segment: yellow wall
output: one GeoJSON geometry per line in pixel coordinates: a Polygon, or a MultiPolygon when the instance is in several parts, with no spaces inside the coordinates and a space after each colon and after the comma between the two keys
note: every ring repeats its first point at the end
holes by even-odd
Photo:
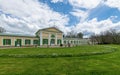
{"type": "MultiPolygon", "coordinates": [[[[53,34],[56,36],[54,38],[56,41],[57,44],[57,40],[58,39],[61,39],[61,41],[63,37],[62,33],[63,34],[62,32],[55,28],[45,28],[47,29],[39,30],[37,33],[37,35],[40,36],[40,32],[42,32],[42,39],[49,39],[49,43],[51,38],[52,39],[51,35],[53,34]],[[50,40],[49,38],[50,36],[50,40]],[[57,38],[57,39],[56,39],[56,38],[57,38]]],[[[17,39],[21,39],[22,41],[22,46],[25,46],[25,39],[30,39],[31,41],[31,45],[33,45],[33,40],[39,40],[39,38],[33,37],[25,37],[19,36],[21,37],[15,36],[0,36],[0,46],[3,46],[3,39],[11,39],[11,46],[15,46],[15,42],[17,39]]]]}
{"type": "Polygon", "coordinates": [[[49,32],[42,32],[43,39],[44,38],[48,38],[49,36],[49,32]]]}
{"type": "Polygon", "coordinates": [[[11,45],[9,46],[15,46],[15,42],[17,39],[21,39],[22,40],[22,44],[24,47],[25,43],[25,39],[30,39],[31,41],[31,45],[33,45],[33,40],[38,40],[40,38],[28,37],[17,37],[13,36],[15,37],[11,36],[0,36],[0,46],[4,46],[3,43],[3,39],[11,39],[11,45]]]}
{"type": "Polygon", "coordinates": [[[59,32],[60,33],[56,32],[52,32],[42,31],[42,38],[49,38],[49,34],[50,34],[50,38],[52,34],[55,35],[55,38],[57,33],[57,38],[62,39],[63,38],[63,34],[59,32]]]}
{"type": "Polygon", "coordinates": [[[61,33],[57,33],[57,37],[59,38],[63,38],[63,34],[61,33]]]}
{"type": "Polygon", "coordinates": [[[57,29],[53,28],[49,28],[45,30],[53,32],[59,32],[57,29]]]}

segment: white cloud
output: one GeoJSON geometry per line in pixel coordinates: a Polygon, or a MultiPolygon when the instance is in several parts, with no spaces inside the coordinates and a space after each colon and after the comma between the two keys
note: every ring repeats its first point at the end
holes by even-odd
{"type": "Polygon", "coordinates": [[[73,6],[78,8],[82,8],[91,9],[96,7],[101,1],[102,0],[69,0],[69,3],[73,6]]]}
{"type": "Polygon", "coordinates": [[[80,20],[80,22],[84,22],[88,16],[89,14],[89,10],[87,11],[83,11],[79,9],[73,9],[72,13],[71,11],[70,13],[75,16],[79,18],[80,20]]]}
{"type": "Polygon", "coordinates": [[[80,20],[80,22],[84,22],[87,18],[89,15],[90,11],[94,8],[95,8],[100,5],[103,1],[101,0],[69,0],[69,2],[73,7],[73,11],[71,12],[70,13],[74,16],[78,17],[80,20]]]}
{"type": "Polygon", "coordinates": [[[92,10],[93,9],[99,6],[101,6],[101,4],[105,4],[111,7],[118,8],[120,8],[120,1],[116,0],[106,0],[108,1],[100,0],[69,0],[69,3],[74,7],[72,12],[70,13],[73,15],[79,18],[80,18],[80,22],[76,25],[76,27],[71,28],[76,30],[76,32],[81,32],[88,33],[88,34],[87,33],[87,38],[90,34],[89,33],[93,33],[98,34],[99,34],[103,31],[109,30],[109,29],[113,28],[117,29],[115,28],[120,28],[120,22],[116,23],[111,22],[117,18],[117,16],[112,16],[105,20],[99,21],[98,22],[97,18],[95,18],[91,20],[87,20],[88,17],[93,15],[89,15],[89,14],[92,10]],[[87,10],[83,10],[79,8],[84,8],[87,10]]]}
{"type": "MultiPolygon", "coordinates": [[[[54,24],[61,29],[66,27],[64,26],[67,25],[69,20],[69,18],[65,15],[63,15],[50,9],[51,8],[46,5],[42,3],[41,3],[37,0],[9,0],[11,1],[5,0],[0,0],[0,9],[2,12],[0,15],[0,26],[4,27],[7,31],[11,32],[24,33],[30,33],[34,34],[34,32],[38,30],[40,28],[44,28],[49,26],[53,26],[54,24]]],[[[67,30],[63,29],[64,32],[67,32],[65,31],[67,30]]]]}
{"type": "Polygon", "coordinates": [[[95,18],[89,21],[86,21],[82,23],[77,24],[75,29],[77,30],[75,31],[82,32],[86,32],[84,33],[89,32],[97,34],[101,34],[100,33],[110,29],[114,29],[118,28],[119,30],[120,26],[120,22],[116,23],[113,23],[111,19],[109,18],[105,20],[101,21],[99,21],[95,18]]]}
{"type": "Polygon", "coordinates": [[[52,3],[63,2],[63,0],[51,0],[52,3]]]}
{"type": "MultiPolygon", "coordinates": [[[[67,25],[69,21],[69,19],[67,15],[64,15],[54,11],[47,5],[42,3],[37,0],[0,0],[0,26],[4,27],[7,31],[12,32],[23,33],[32,34],[30,33],[34,34],[39,28],[43,28],[56,25],[58,27],[63,31],[66,33],[66,32],[71,30],[72,29],[76,31],[77,32],[91,32],[97,34],[98,34],[102,31],[104,31],[108,29],[115,28],[120,28],[120,22],[116,23],[114,23],[111,21],[118,17],[116,16],[112,16],[109,18],[105,20],[101,21],[99,21],[95,18],[89,21],[86,21],[87,17],[89,16],[89,12],[94,8],[97,7],[102,0],[68,0],[71,5],[73,6],[73,10],[70,13],[75,16],[79,18],[80,18],[80,23],[77,24],[75,28],[74,26],[68,27],[64,26],[67,25]],[[80,9],[80,8],[84,8],[86,9],[85,11],[80,9]]],[[[114,8],[119,8],[120,10],[120,1],[116,0],[108,0],[104,3],[107,5],[114,8]]],[[[64,2],[64,0],[51,0],[51,2],[55,3],[60,2],[64,2]]]]}
{"type": "Polygon", "coordinates": [[[110,7],[114,8],[118,8],[120,11],[120,0],[108,0],[104,3],[110,7]]]}

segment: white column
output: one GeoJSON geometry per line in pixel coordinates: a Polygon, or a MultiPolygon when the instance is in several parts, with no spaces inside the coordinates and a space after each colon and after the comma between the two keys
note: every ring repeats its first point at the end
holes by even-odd
{"type": "Polygon", "coordinates": [[[55,41],[55,45],[57,45],[57,32],[56,34],[55,41]]]}
{"type": "Polygon", "coordinates": [[[0,40],[2,41],[1,45],[3,46],[3,38],[2,36],[0,40]]]}
{"type": "Polygon", "coordinates": [[[41,47],[43,42],[42,41],[42,30],[40,33],[40,45],[41,47]]]}
{"type": "MultiPolygon", "coordinates": [[[[22,43],[21,43],[23,47],[25,45],[25,39],[23,38],[21,39],[22,40],[22,43]]],[[[16,41],[16,40],[14,42],[16,41]]],[[[15,39],[15,38],[14,38],[15,39]]]]}
{"type": "Polygon", "coordinates": [[[69,42],[68,39],[66,44],[70,43],[69,42]]]}
{"type": "Polygon", "coordinates": [[[31,45],[33,45],[33,39],[31,39],[31,45]]]}
{"type": "Polygon", "coordinates": [[[51,37],[51,33],[49,33],[48,41],[48,45],[50,45],[51,37]]]}

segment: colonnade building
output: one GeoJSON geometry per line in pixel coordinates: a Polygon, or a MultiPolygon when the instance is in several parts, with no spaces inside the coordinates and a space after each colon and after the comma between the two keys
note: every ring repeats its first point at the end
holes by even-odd
{"type": "MultiPolygon", "coordinates": [[[[63,38],[63,32],[57,28],[55,27],[51,27],[47,28],[41,29],[36,32],[35,36],[25,35],[12,34],[0,33],[0,47],[13,46],[13,47],[22,46],[54,46],[52,45],[59,46],[60,44],[64,44],[63,45],[68,43],[68,42],[72,44],[78,44],[78,45],[82,44],[82,41],[84,41],[84,39],[77,39],[71,38],[73,39],[67,38],[63,38]]],[[[85,41],[86,43],[89,42],[85,40],[85,41]]]]}

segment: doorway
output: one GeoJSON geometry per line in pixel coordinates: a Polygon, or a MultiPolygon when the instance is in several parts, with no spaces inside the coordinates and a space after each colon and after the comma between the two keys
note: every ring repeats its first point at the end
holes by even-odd
{"type": "Polygon", "coordinates": [[[51,45],[55,45],[55,39],[51,39],[50,43],[51,45]]]}
{"type": "Polygon", "coordinates": [[[21,47],[22,43],[22,40],[21,39],[17,39],[15,42],[15,47],[21,47]]]}

